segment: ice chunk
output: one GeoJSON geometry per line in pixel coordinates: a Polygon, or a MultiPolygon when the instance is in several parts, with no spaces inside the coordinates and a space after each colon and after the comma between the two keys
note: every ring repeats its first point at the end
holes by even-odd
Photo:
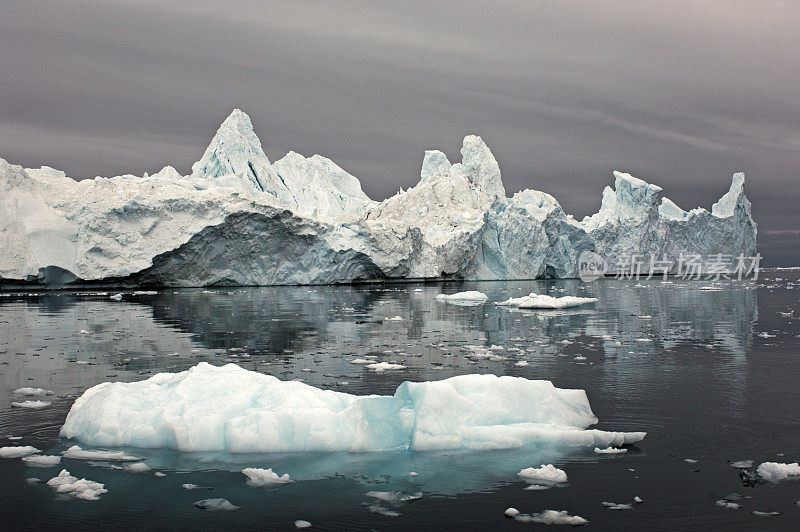
{"type": "Polygon", "coordinates": [[[758,476],[766,481],[776,483],[783,480],[790,479],[800,479],[800,466],[797,462],[791,463],[764,462],[758,466],[757,471],[758,476]]]}
{"type": "Polygon", "coordinates": [[[385,362],[376,362],[365,365],[365,367],[376,371],[376,372],[380,372],[388,370],[405,369],[406,366],[400,364],[385,362]]]}
{"type": "Polygon", "coordinates": [[[618,448],[610,447],[602,449],[598,447],[595,447],[594,452],[597,454],[623,454],[628,452],[628,449],[622,448],[618,448]]]}
{"type": "Polygon", "coordinates": [[[308,528],[312,526],[313,525],[309,522],[304,520],[296,520],[294,523],[295,527],[299,529],[304,528],[308,528]]]}
{"type": "Polygon", "coordinates": [[[366,497],[374,498],[388,503],[397,504],[417,500],[423,497],[422,492],[416,492],[412,494],[409,494],[401,492],[375,491],[370,491],[365,493],[366,497]]]}
{"type": "Polygon", "coordinates": [[[516,508],[510,507],[505,510],[504,514],[505,516],[513,518],[519,515],[521,513],[516,508]]]}
{"type": "Polygon", "coordinates": [[[567,482],[567,476],[566,472],[550,464],[546,465],[543,465],[538,468],[534,468],[532,467],[521,470],[518,474],[519,477],[528,482],[540,484],[555,484],[567,482]]]}
{"type": "Polygon", "coordinates": [[[16,447],[13,446],[9,447],[4,447],[0,448],[0,458],[19,458],[39,453],[40,450],[32,446],[18,446],[16,447]]]}
{"type": "Polygon", "coordinates": [[[99,500],[100,495],[108,493],[103,484],[85,479],[78,479],[74,477],[64,468],[58,476],[49,480],[47,484],[59,493],[67,494],[75,498],[90,501],[99,500]]]}
{"type": "Polygon", "coordinates": [[[622,503],[617,503],[605,501],[601,504],[606,507],[610,510],[632,510],[632,506],[630,504],[622,503]]]}
{"type": "Polygon", "coordinates": [[[532,293],[529,295],[516,298],[511,298],[507,300],[495,303],[496,305],[501,306],[517,307],[523,309],[556,309],[580,306],[591,303],[597,302],[597,298],[589,298],[570,296],[556,297],[532,293]]]}
{"type": "Polygon", "coordinates": [[[42,409],[52,405],[52,403],[48,401],[34,400],[28,400],[20,402],[11,402],[11,406],[15,407],[31,409],[42,409]]]}
{"type": "Polygon", "coordinates": [[[144,460],[142,457],[121,451],[101,450],[83,450],[79,445],[75,445],[62,452],[62,456],[65,458],[84,460],[117,461],[130,462],[144,460]]]}
{"type": "Polygon", "coordinates": [[[22,457],[22,461],[27,465],[35,467],[53,467],[59,464],[61,460],[61,457],[56,455],[32,455],[22,457]]]}
{"type": "Polygon", "coordinates": [[[46,389],[40,388],[23,387],[23,388],[16,389],[13,393],[21,395],[32,396],[46,396],[53,395],[54,392],[46,389]]]}
{"type": "Polygon", "coordinates": [[[740,460],[736,461],[730,463],[731,467],[742,469],[747,469],[752,467],[753,465],[753,460],[740,460]]]}
{"type": "Polygon", "coordinates": [[[588,523],[589,521],[579,516],[574,516],[565,511],[546,510],[540,513],[528,514],[519,514],[514,517],[515,520],[523,523],[532,522],[547,524],[554,524],[578,526],[588,523]]]}
{"type": "Polygon", "coordinates": [[[253,487],[267,487],[278,486],[288,484],[294,482],[288,474],[284,474],[280,476],[271,469],[246,468],[242,470],[243,474],[248,477],[247,484],[253,487]]]}
{"type": "Polygon", "coordinates": [[[124,466],[125,471],[132,473],[141,473],[148,472],[152,469],[148,465],[142,462],[135,462],[137,463],[128,464],[124,466]]]}
{"type": "Polygon", "coordinates": [[[396,510],[391,510],[383,506],[378,503],[375,503],[367,506],[367,508],[373,513],[389,517],[397,517],[401,515],[400,512],[394,511],[396,510]]]}
{"type": "Polygon", "coordinates": [[[234,505],[224,498],[211,498],[203,500],[194,503],[195,506],[201,509],[209,511],[230,511],[239,509],[239,506],[234,505]]]}
{"type": "Polygon", "coordinates": [[[474,305],[478,305],[486,301],[489,298],[484,293],[477,291],[465,291],[452,294],[439,294],[436,296],[436,300],[453,304],[469,306],[474,305]]]}
{"type": "MultiPolygon", "coordinates": [[[[517,448],[537,444],[572,447],[619,446],[644,439],[645,432],[613,432],[584,429],[597,422],[584,391],[555,388],[550,381],[529,380],[519,377],[487,375],[463,375],[439,381],[401,383],[393,396],[359,396],[317,388],[298,381],[286,381],[230,364],[219,367],[203,362],[181,373],[161,373],[136,383],[109,382],[92,387],[74,402],[60,434],[92,445],[155,448],[163,447],[186,451],[227,451],[235,453],[321,451],[345,450],[349,451],[475,449],[517,448]]],[[[87,453],[78,448],[64,456],[87,453]]],[[[129,455],[121,452],[112,460],[120,460],[129,455]]],[[[110,459],[103,455],[93,459],[110,459]]]]}

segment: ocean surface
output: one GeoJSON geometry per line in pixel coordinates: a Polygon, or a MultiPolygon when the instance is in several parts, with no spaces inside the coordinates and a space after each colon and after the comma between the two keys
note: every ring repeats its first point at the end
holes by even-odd
{"type": "Polygon", "coordinates": [[[157,373],[183,371],[204,360],[216,365],[232,363],[286,380],[297,379],[318,387],[356,394],[391,394],[402,381],[436,380],[461,374],[488,373],[551,380],[558,388],[585,388],[601,429],[648,432],[647,437],[623,455],[601,456],[593,452],[546,448],[474,452],[312,453],[265,455],[184,454],[167,450],[127,449],[146,458],[151,472],[134,474],[109,463],[63,459],[59,467],[31,468],[18,459],[0,459],[0,520],[3,529],[293,529],[297,519],[323,530],[496,530],[546,526],[504,518],[505,508],[515,507],[525,514],[560,509],[587,519],[591,528],[623,530],[800,529],[800,480],[745,486],[731,462],[740,460],[796,462],[800,451],[800,270],[769,270],[754,281],[607,280],[595,281],[466,282],[337,286],[159,290],[155,293],[123,292],[121,301],[109,298],[116,292],[0,293],[0,446],[32,445],[54,455],[75,443],[59,438],[59,430],[75,398],[91,386],[105,381],[138,381],[157,373]],[[495,306],[493,302],[532,293],[597,297],[598,303],[559,311],[524,311],[495,306]],[[64,468],[76,476],[104,483],[108,492],[97,501],[81,501],[57,494],[44,483],[64,468]],[[551,463],[568,472],[568,486],[529,491],[516,474],[520,469],[551,463]],[[241,468],[271,467],[280,474],[289,473],[296,483],[273,489],[248,487],[241,468]],[[39,410],[11,407],[11,402],[27,399],[12,392],[21,386],[52,389],[51,406],[39,410]],[[436,301],[437,294],[479,289],[490,297],[486,304],[461,306],[436,301]],[[379,513],[368,491],[420,493],[422,498],[397,504],[379,503],[398,516],[379,513]],[[195,501],[219,497],[229,500],[240,509],[213,513],[196,508],[195,501]],[[378,372],[349,361],[365,357],[404,365],[407,369],[378,372]],[[474,360],[465,346],[500,346],[498,361],[474,360]],[[738,493],[740,509],[722,508],[715,501],[738,493]],[[609,510],[602,502],[631,503],[631,510],[609,510]],[[751,512],[781,512],[771,517],[751,512]],[[203,489],[182,489],[189,482],[203,489]]]}

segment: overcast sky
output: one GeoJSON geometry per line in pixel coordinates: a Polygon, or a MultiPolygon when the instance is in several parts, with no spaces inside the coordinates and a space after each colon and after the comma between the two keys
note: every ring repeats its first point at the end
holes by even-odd
{"type": "Polygon", "coordinates": [[[759,247],[768,264],[800,264],[800,1],[621,2],[379,2],[372,0],[320,2],[164,2],[126,1],[74,3],[0,0],[0,157],[27,167],[54,166],[76,178],[156,171],[168,163],[185,174],[202,154],[218,126],[235,106],[249,113],[268,156],[274,161],[290,150],[327,156],[358,177],[368,195],[378,200],[416,183],[424,149],[440,148],[456,161],[464,134],[481,134],[498,159],[508,193],[530,187],[553,194],[578,219],[599,209],[601,189],[612,182],[611,170],[623,170],[664,187],[664,193],[685,209],[710,205],[728,189],[732,172],[746,171],[748,193],[759,228],[759,247]]]}

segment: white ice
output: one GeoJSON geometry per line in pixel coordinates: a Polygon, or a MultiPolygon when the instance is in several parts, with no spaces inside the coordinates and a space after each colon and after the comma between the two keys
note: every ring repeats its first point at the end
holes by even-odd
{"type": "Polygon", "coordinates": [[[11,402],[11,406],[21,408],[33,409],[36,410],[45,408],[52,405],[52,403],[48,401],[34,400],[27,400],[20,402],[11,402]]]}
{"type": "MultiPolygon", "coordinates": [[[[528,380],[520,377],[485,375],[464,375],[438,381],[401,383],[393,396],[359,396],[317,388],[298,381],[285,381],[230,364],[218,367],[202,362],[188,371],[158,374],[137,383],[108,382],[90,388],[74,402],[60,433],[90,445],[153,448],[165,447],[184,451],[281,452],[345,450],[349,451],[475,449],[518,448],[534,444],[571,447],[618,446],[644,439],[644,432],[614,432],[586,429],[597,422],[583,390],[558,389],[549,381],[528,380]]],[[[87,453],[79,448],[69,455],[87,453]]]]}
{"type": "Polygon", "coordinates": [[[518,474],[519,477],[527,482],[546,485],[551,484],[567,483],[567,475],[565,471],[556,467],[551,464],[547,464],[536,468],[531,467],[521,470],[518,474]]]}
{"type": "Polygon", "coordinates": [[[61,453],[64,458],[83,460],[114,461],[130,462],[143,460],[143,458],[123,451],[101,450],[83,450],[79,445],[74,445],[61,453]]]}
{"type": "Polygon", "coordinates": [[[0,458],[20,458],[31,455],[39,453],[39,449],[32,446],[12,446],[8,447],[0,447],[0,458]]]}
{"type": "Polygon", "coordinates": [[[518,514],[513,518],[517,521],[525,523],[530,522],[549,524],[577,526],[586,524],[589,521],[579,516],[574,516],[565,511],[546,510],[540,513],[528,514],[518,514]]]}
{"type": "Polygon", "coordinates": [[[47,396],[51,395],[55,392],[41,388],[22,387],[24,388],[15,389],[13,393],[21,395],[32,396],[47,396]]]}
{"type": "Polygon", "coordinates": [[[94,501],[99,499],[100,495],[108,493],[103,484],[85,479],[78,479],[70,474],[65,468],[57,476],[49,480],[47,484],[59,493],[67,494],[75,498],[90,501],[94,501]]]}
{"type": "Polygon", "coordinates": [[[246,468],[241,471],[248,478],[247,483],[249,486],[256,487],[271,487],[284,485],[294,482],[288,474],[279,475],[270,468],[266,469],[252,468],[246,468]]]}
{"type": "Polygon", "coordinates": [[[61,460],[61,456],[53,455],[31,455],[22,457],[22,461],[27,465],[35,467],[53,467],[59,464],[61,460]]]}
{"type": "Polygon", "coordinates": [[[800,479],[800,466],[797,462],[791,463],[764,462],[758,466],[757,471],[758,476],[766,481],[776,483],[783,480],[790,479],[800,479]]]}
{"type": "Polygon", "coordinates": [[[507,300],[495,303],[496,305],[501,306],[517,307],[523,309],[557,309],[580,306],[591,303],[597,302],[597,298],[590,298],[570,296],[556,297],[532,293],[529,295],[516,298],[511,298],[507,300]]]}
{"type": "Polygon", "coordinates": [[[452,304],[468,306],[478,305],[484,302],[488,299],[487,295],[478,291],[466,291],[452,294],[440,294],[436,296],[436,300],[452,304]]]}
{"type": "Polygon", "coordinates": [[[597,447],[593,450],[597,454],[623,454],[628,452],[628,449],[623,448],[619,448],[609,447],[602,449],[597,447]]]}
{"type": "Polygon", "coordinates": [[[239,509],[239,506],[234,505],[224,498],[211,498],[195,502],[195,506],[201,509],[209,511],[230,511],[239,509]]]}

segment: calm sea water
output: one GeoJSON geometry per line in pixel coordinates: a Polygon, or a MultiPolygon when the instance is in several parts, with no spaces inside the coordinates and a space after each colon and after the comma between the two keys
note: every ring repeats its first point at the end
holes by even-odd
{"type": "Polygon", "coordinates": [[[0,460],[0,517],[3,528],[291,529],[298,518],[312,522],[313,528],[342,530],[443,529],[495,529],[543,526],[506,520],[502,512],[512,506],[527,514],[553,508],[582,516],[601,529],[797,529],[800,525],[800,481],[744,487],[731,460],[795,462],[800,456],[800,271],[769,271],[756,282],[564,281],[410,284],[160,291],[156,294],[126,294],[117,302],[106,293],[0,294],[0,445],[33,445],[52,454],[72,445],[57,434],[74,399],[88,388],[103,381],[137,381],[158,372],[184,370],[199,362],[230,363],[285,379],[302,379],[313,386],[359,394],[391,394],[403,380],[435,380],[468,373],[490,373],[551,380],[561,388],[584,388],[603,429],[648,431],[646,439],[625,455],[607,457],[554,449],[435,453],[304,453],[281,455],[190,455],[167,451],[137,450],[154,470],[136,475],[104,465],[66,459],[56,468],[31,468],[16,459],[0,460]],[[490,303],[531,292],[598,297],[598,304],[564,311],[513,311],[490,303]],[[105,483],[108,493],[95,503],[61,498],[45,485],[26,482],[28,478],[49,479],[64,467],[76,476],[105,483]],[[525,491],[515,472],[551,462],[569,473],[569,486],[542,491],[525,491]],[[401,515],[391,517],[370,512],[366,491],[423,492],[422,499],[389,507],[401,515]],[[298,482],[275,489],[250,488],[240,470],[245,467],[271,467],[298,482]],[[12,409],[13,390],[23,386],[53,389],[52,406],[41,410],[12,409]],[[435,301],[436,294],[478,289],[490,297],[486,305],[456,306],[435,301]],[[472,361],[463,348],[468,345],[503,346],[503,361],[472,361]],[[367,355],[408,366],[406,370],[375,372],[349,361],[367,355]],[[241,509],[213,513],[194,508],[194,501],[223,496],[241,509]],[[714,501],[734,492],[744,495],[739,511],[721,508],[714,501]],[[635,495],[645,500],[628,511],[608,510],[602,501],[630,503],[635,495]],[[774,518],[752,515],[752,510],[783,512],[774,518]],[[214,489],[186,491],[184,482],[214,489]]]}

